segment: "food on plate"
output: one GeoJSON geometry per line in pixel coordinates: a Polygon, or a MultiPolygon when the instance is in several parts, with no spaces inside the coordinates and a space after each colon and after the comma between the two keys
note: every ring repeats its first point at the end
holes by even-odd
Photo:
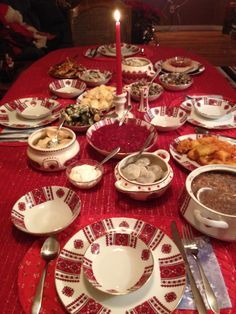
{"type": "Polygon", "coordinates": [[[85,93],[82,97],[78,99],[78,104],[79,102],[80,106],[84,106],[101,111],[109,111],[113,106],[113,101],[115,89],[115,87],[109,86],[101,85],[92,89],[85,93]]]}
{"type": "Polygon", "coordinates": [[[197,139],[185,139],[181,141],[177,144],[176,151],[181,154],[187,154],[188,158],[195,161],[201,165],[216,164],[236,165],[236,146],[228,142],[220,140],[215,136],[208,136],[197,139]]]}
{"type": "Polygon", "coordinates": [[[141,125],[132,123],[125,123],[119,126],[118,120],[114,123],[105,125],[95,130],[92,134],[90,140],[93,145],[97,148],[104,151],[109,152],[119,146],[121,148],[119,153],[130,153],[138,151],[144,144],[146,140],[150,133],[146,126],[141,125]]]}
{"type": "Polygon", "coordinates": [[[123,176],[129,180],[134,181],[138,183],[147,184],[156,182],[163,178],[164,174],[165,174],[162,168],[158,165],[152,162],[152,160],[146,157],[142,157],[137,160],[138,161],[128,163],[122,170],[121,172],[123,176]]]}
{"type": "MultiPolygon", "coordinates": [[[[49,142],[54,138],[55,138],[57,131],[57,129],[53,130],[49,129],[45,129],[45,130],[42,135],[34,144],[34,146],[38,148],[45,149],[50,148],[49,142]]],[[[65,131],[61,130],[59,132],[58,139],[58,143],[54,145],[53,144],[53,149],[63,147],[70,142],[71,142],[72,136],[65,131]]]]}
{"type": "Polygon", "coordinates": [[[178,86],[190,84],[192,81],[192,79],[188,74],[184,73],[169,73],[167,74],[161,75],[160,79],[161,81],[162,82],[168,85],[173,85],[178,86]]]}
{"type": "Polygon", "coordinates": [[[79,77],[79,73],[85,70],[85,67],[79,64],[74,60],[73,59],[68,57],[66,60],[60,63],[53,66],[49,69],[49,74],[57,78],[77,78],[79,77]]]}
{"type": "Polygon", "coordinates": [[[150,83],[143,79],[139,81],[132,84],[131,85],[131,94],[132,94],[137,97],[140,97],[141,95],[141,88],[145,86],[149,85],[149,96],[154,96],[162,92],[163,90],[162,86],[156,83],[148,84],[150,83]]]}
{"type": "Polygon", "coordinates": [[[177,72],[181,73],[188,71],[190,71],[195,68],[196,70],[198,67],[198,62],[192,60],[188,58],[180,56],[175,56],[177,57],[170,58],[162,62],[162,68],[167,71],[172,72],[177,72]]]}
{"type": "Polygon", "coordinates": [[[139,67],[144,66],[150,64],[150,61],[148,59],[135,57],[133,58],[124,59],[122,62],[122,64],[135,67],[139,67]]]}
{"type": "Polygon", "coordinates": [[[83,126],[89,126],[100,120],[100,116],[99,112],[95,109],[94,109],[89,106],[82,106],[79,104],[71,104],[64,109],[65,121],[65,125],[70,126],[76,127],[83,126]]]}
{"type": "Polygon", "coordinates": [[[81,73],[80,75],[80,79],[85,81],[87,82],[96,83],[100,82],[104,82],[110,79],[111,77],[111,72],[107,71],[101,71],[97,69],[89,69],[91,70],[86,70],[81,73]]]}
{"type": "Polygon", "coordinates": [[[192,180],[192,191],[196,197],[198,191],[203,188],[207,188],[200,193],[198,198],[201,203],[211,209],[227,214],[232,215],[236,214],[236,175],[228,172],[220,171],[211,171],[205,172],[200,174],[192,180]]]}

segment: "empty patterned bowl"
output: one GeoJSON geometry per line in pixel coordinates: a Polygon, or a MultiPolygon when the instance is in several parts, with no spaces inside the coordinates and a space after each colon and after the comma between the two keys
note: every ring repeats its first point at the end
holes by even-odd
{"type": "Polygon", "coordinates": [[[86,88],[86,84],[76,79],[63,79],[61,80],[56,80],[49,84],[49,88],[53,94],[54,93],[57,96],[63,98],[74,98],[78,96],[83,92],[84,92],[86,88]]]}
{"type": "Polygon", "coordinates": [[[150,278],[153,271],[154,263],[153,257],[151,251],[145,243],[140,239],[132,234],[116,232],[115,231],[106,234],[92,242],[85,253],[83,261],[83,270],[86,277],[91,284],[97,289],[109,294],[116,295],[123,295],[135,291],[143,286],[150,278]]]}
{"type": "Polygon", "coordinates": [[[187,121],[188,115],[186,111],[179,107],[173,107],[162,106],[158,107],[152,108],[147,111],[144,116],[145,121],[146,121],[150,123],[158,129],[156,130],[163,131],[169,131],[174,130],[180,127],[187,121]]]}
{"type": "Polygon", "coordinates": [[[73,191],[65,187],[57,186],[48,186],[37,188],[23,195],[14,205],[11,212],[11,219],[13,224],[19,229],[27,233],[40,236],[43,236],[55,234],[63,230],[73,222],[80,213],[81,204],[79,196],[73,191]]]}

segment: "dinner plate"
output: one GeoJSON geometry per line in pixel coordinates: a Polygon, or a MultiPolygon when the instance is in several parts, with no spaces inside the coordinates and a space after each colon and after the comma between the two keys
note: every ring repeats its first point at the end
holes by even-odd
{"type": "MultiPolygon", "coordinates": [[[[124,43],[122,43],[121,46],[121,52],[122,56],[126,57],[134,55],[138,53],[139,53],[140,49],[138,46],[130,44],[124,43]]],[[[116,45],[114,44],[109,44],[107,45],[103,45],[98,48],[98,52],[103,55],[105,56],[114,57],[116,56],[116,45]]]]}
{"type": "MultiPolygon", "coordinates": [[[[188,118],[188,122],[194,125],[203,127],[209,129],[226,129],[235,128],[236,126],[236,110],[233,111],[220,118],[214,120],[206,118],[199,114],[195,108],[194,103],[197,100],[191,100],[191,99],[185,101],[181,103],[180,107],[187,111],[189,113],[188,118]]],[[[204,96],[203,98],[199,98],[198,101],[201,105],[204,105],[204,96]]],[[[228,101],[229,105],[233,108],[234,105],[235,107],[235,103],[228,101]]]]}
{"type": "MultiPolygon", "coordinates": [[[[181,165],[185,168],[191,171],[199,167],[201,167],[201,165],[195,161],[188,158],[187,154],[180,154],[176,149],[178,143],[183,140],[187,139],[191,139],[193,140],[208,136],[210,136],[211,135],[197,134],[187,134],[189,135],[185,135],[178,137],[171,142],[169,150],[170,150],[170,153],[175,160],[181,165]]],[[[236,144],[236,141],[228,139],[227,140],[223,137],[218,135],[217,138],[222,141],[226,141],[232,144],[236,144]]]]}
{"type": "Polygon", "coordinates": [[[175,310],[183,295],[186,283],[185,266],[181,255],[174,242],[162,231],[156,227],[150,224],[140,220],[128,218],[109,218],[94,223],[85,227],[72,236],[62,249],[56,263],[55,274],[55,283],[57,292],[62,303],[68,313],[90,313],[93,308],[93,313],[113,314],[154,313],[171,313],[175,310]],[[86,280],[82,266],[84,255],[90,244],[98,238],[112,231],[112,230],[122,232],[130,233],[140,238],[148,247],[152,252],[154,260],[154,268],[153,273],[148,283],[138,290],[127,295],[117,296],[112,296],[99,291],[95,288],[86,280]]]}
{"type": "MultiPolygon", "coordinates": [[[[201,74],[201,73],[205,71],[205,66],[202,64],[196,61],[193,62],[196,62],[194,66],[188,71],[184,73],[187,73],[192,76],[195,75],[201,74]]],[[[157,61],[154,65],[154,66],[156,69],[160,69],[161,66],[161,72],[164,73],[171,73],[171,71],[166,70],[168,69],[163,68],[162,63],[163,65],[163,60],[161,60],[157,61]]]]}
{"type": "Polygon", "coordinates": [[[6,103],[0,107],[0,124],[6,127],[12,128],[23,129],[34,128],[42,126],[49,124],[54,121],[58,118],[60,114],[61,106],[58,102],[52,99],[51,99],[35,97],[33,98],[24,98],[14,101],[7,103],[6,103]],[[47,101],[48,103],[52,105],[53,109],[51,112],[51,114],[46,117],[37,119],[31,120],[24,118],[17,113],[17,102],[20,102],[18,101],[22,102],[27,103],[47,101]]]}

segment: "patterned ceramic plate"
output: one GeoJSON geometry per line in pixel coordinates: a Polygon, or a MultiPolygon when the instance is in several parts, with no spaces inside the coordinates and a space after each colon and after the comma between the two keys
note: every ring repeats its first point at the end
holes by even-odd
{"type": "MultiPolygon", "coordinates": [[[[192,76],[200,74],[205,71],[205,66],[201,64],[196,61],[194,61],[194,66],[189,69],[189,71],[185,72],[192,76]]],[[[164,60],[160,60],[156,62],[154,66],[155,66],[156,69],[159,69],[161,65],[162,70],[160,71],[163,73],[169,73],[172,71],[169,71],[166,69],[162,67],[163,61],[164,60]]]]}
{"type": "Polygon", "coordinates": [[[7,127],[21,129],[35,128],[49,124],[54,121],[58,118],[60,114],[61,106],[58,102],[52,99],[48,99],[35,97],[33,98],[24,98],[14,101],[7,103],[0,107],[0,124],[7,127]],[[32,106],[39,102],[47,102],[49,106],[53,108],[50,115],[46,116],[47,117],[31,120],[24,118],[17,113],[17,107],[19,102],[24,103],[28,106],[32,106]]]}
{"type": "MultiPolygon", "coordinates": [[[[134,55],[138,53],[139,53],[140,49],[138,46],[130,44],[124,43],[121,46],[121,52],[122,56],[126,57],[134,55]]],[[[111,44],[107,45],[103,45],[98,48],[98,52],[103,55],[105,56],[114,57],[116,56],[116,45],[114,44],[111,44]]]]}
{"type": "Polygon", "coordinates": [[[79,313],[124,314],[158,313],[169,314],[175,310],[183,295],[186,281],[185,270],[185,266],[181,254],[172,240],[164,233],[161,230],[150,224],[140,220],[128,218],[112,218],[105,219],[85,227],[72,236],[61,251],[57,261],[55,272],[55,281],[57,292],[65,308],[68,313],[79,313]],[[152,252],[155,266],[150,280],[141,288],[127,295],[119,296],[113,296],[104,294],[91,286],[86,279],[84,273],[82,265],[85,252],[91,243],[112,230],[116,231],[129,233],[138,236],[148,247],[152,252]]]}
{"type": "Polygon", "coordinates": [[[49,86],[50,91],[52,92],[59,97],[64,98],[74,98],[81,94],[81,93],[85,91],[86,87],[86,85],[85,83],[75,79],[64,79],[60,80],[57,80],[50,83],[49,86]]]}
{"type": "Polygon", "coordinates": [[[112,231],[97,239],[90,245],[85,253],[83,261],[83,267],[84,273],[90,283],[99,290],[112,295],[124,295],[140,289],[150,278],[153,272],[154,262],[152,254],[147,245],[140,239],[134,235],[122,232],[112,231]]]}
{"type": "MultiPolygon", "coordinates": [[[[179,142],[186,139],[191,139],[193,140],[198,139],[204,137],[209,137],[209,135],[199,134],[190,134],[188,135],[184,135],[174,139],[170,145],[170,152],[173,158],[181,165],[185,168],[191,171],[201,166],[200,164],[195,161],[191,160],[186,154],[179,154],[181,153],[177,152],[176,147],[179,142]]],[[[218,139],[222,141],[226,141],[232,144],[236,144],[236,139],[235,141],[233,140],[227,139],[221,136],[217,136],[218,139]]]]}
{"type": "MultiPolygon", "coordinates": [[[[220,118],[216,119],[209,119],[204,117],[198,113],[195,107],[194,102],[199,102],[199,105],[203,106],[204,104],[204,99],[205,97],[201,98],[196,99],[198,100],[187,100],[181,103],[180,107],[184,109],[185,111],[189,113],[188,120],[191,124],[209,129],[225,129],[236,128],[236,110],[233,111],[220,118]]],[[[229,101],[228,103],[232,110],[234,105],[235,107],[235,103],[229,101]]]]}
{"type": "Polygon", "coordinates": [[[76,193],[68,188],[57,186],[48,186],[35,189],[22,196],[13,206],[11,214],[11,219],[14,225],[20,230],[30,234],[44,236],[57,233],[63,230],[71,224],[80,212],[80,200],[76,193]]]}

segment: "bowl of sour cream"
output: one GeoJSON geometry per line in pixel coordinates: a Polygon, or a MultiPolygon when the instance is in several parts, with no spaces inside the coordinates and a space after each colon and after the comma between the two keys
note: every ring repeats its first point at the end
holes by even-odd
{"type": "Polygon", "coordinates": [[[95,160],[89,159],[83,159],[72,163],[67,167],[66,172],[69,181],[74,185],[79,188],[84,189],[88,189],[93,187],[97,184],[99,183],[102,178],[104,172],[104,168],[103,167],[100,163],[95,160]]]}

